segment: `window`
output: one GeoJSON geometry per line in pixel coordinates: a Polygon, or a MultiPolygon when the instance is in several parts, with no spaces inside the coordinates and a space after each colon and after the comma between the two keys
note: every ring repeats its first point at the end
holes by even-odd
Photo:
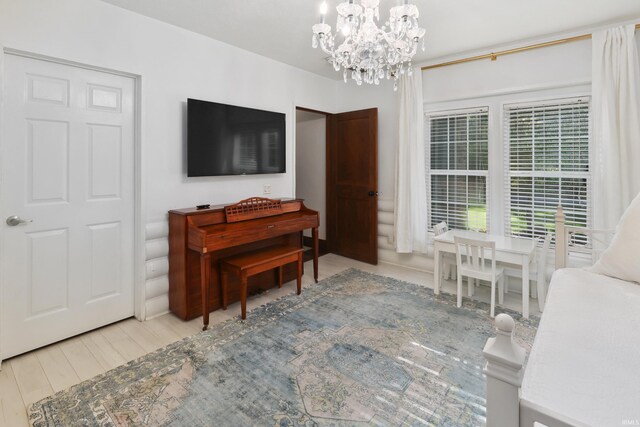
{"type": "Polygon", "coordinates": [[[427,119],[427,127],[429,134],[429,152],[428,177],[430,182],[429,215],[429,223],[431,227],[440,222],[445,221],[451,229],[469,229],[487,232],[488,226],[488,205],[487,200],[488,178],[488,108],[429,115],[427,119]]]}
{"type": "Polygon", "coordinates": [[[263,156],[267,158],[264,167],[266,171],[275,173],[279,172],[281,160],[279,156],[280,154],[278,139],[279,135],[278,131],[265,131],[261,133],[263,152],[264,150],[263,156]]]}
{"type": "Polygon", "coordinates": [[[234,169],[242,173],[256,173],[258,169],[257,152],[257,140],[255,132],[247,131],[249,132],[239,132],[234,135],[234,154],[233,161],[234,169]]]}
{"type": "Polygon", "coordinates": [[[555,230],[554,214],[558,205],[562,204],[569,225],[588,227],[591,221],[590,201],[589,132],[589,99],[582,98],[550,102],[543,105],[515,105],[505,106],[505,181],[506,233],[513,236],[535,238],[555,230]]]}

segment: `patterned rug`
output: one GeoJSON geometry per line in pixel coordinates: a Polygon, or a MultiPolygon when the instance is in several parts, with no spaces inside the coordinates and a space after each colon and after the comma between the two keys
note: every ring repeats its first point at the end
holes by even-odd
{"type": "MultiPolygon", "coordinates": [[[[306,288],[301,296],[291,295],[252,310],[245,321],[234,319],[135,360],[125,365],[33,404],[29,409],[30,422],[35,426],[304,426],[403,425],[473,426],[485,424],[485,384],[482,350],[488,337],[495,335],[487,304],[466,300],[463,309],[456,308],[454,295],[436,295],[425,287],[350,269],[306,288]]],[[[523,320],[515,313],[509,312],[516,320],[516,335],[520,344],[530,349],[539,319],[523,320]]]]}

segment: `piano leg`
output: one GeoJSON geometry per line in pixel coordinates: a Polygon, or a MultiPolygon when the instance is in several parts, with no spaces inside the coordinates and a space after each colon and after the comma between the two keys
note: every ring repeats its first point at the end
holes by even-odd
{"type": "Polygon", "coordinates": [[[297,295],[301,295],[302,285],[302,281],[301,281],[303,266],[303,257],[302,252],[298,252],[297,267],[297,295]]]}
{"type": "Polygon", "coordinates": [[[318,256],[319,248],[318,231],[318,227],[312,228],[313,251],[313,258],[314,278],[316,284],[318,281],[318,256]]]}
{"type": "Polygon", "coordinates": [[[204,253],[200,255],[200,266],[201,288],[202,305],[203,325],[203,331],[208,329],[209,322],[209,309],[208,305],[209,295],[210,280],[211,270],[210,253],[204,253]]]}

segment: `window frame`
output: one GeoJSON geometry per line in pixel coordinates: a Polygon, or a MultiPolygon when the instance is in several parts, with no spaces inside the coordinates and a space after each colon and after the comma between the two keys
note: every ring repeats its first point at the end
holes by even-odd
{"type": "MultiPolygon", "coordinates": [[[[584,94],[580,95],[554,96],[544,97],[531,101],[523,101],[517,100],[506,102],[500,104],[503,153],[502,201],[503,205],[502,214],[503,236],[511,236],[511,179],[512,175],[510,153],[511,146],[510,135],[510,112],[519,109],[529,109],[547,106],[557,106],[573,104],[583,104],[587,106],[587,123],[588,129],[586,134],[588,147],[588,172],[576,171],[529,171],[518,171],[515,175],[534,178],[545,177],[563,179],[569,179],[573,178],[586,179],[586,207],[585,211],[586,219],[586,228],[592,228],[593,221],[593,186],[594,174],[593,167],[595,150],[592,135],[592,104],[590,95],[584,94]]],[[[589,240],[587,241],[583,250],[576,248],[572,251],[590,253],[591,248],[589,240]]],[[[531,212],[536,212],[534,207],[531,212]]],[[[559,129],[562,123],[558,123],[559,129]]],[[[532,164],[536,164],[532,158],[532,164]]]]}
{"type": "MultiPolygon", "coordinates": [[[[467,177],[474,176],[485,177],[486,233],[491,232],[491,171],[490,167],[491,163],[491,134],[492,130],[491,121],[491,108],[488,106],[476,106],[467,108],[442,109],[424,112],[424,134],[426,175],[428,218],[429,229],[432,230],[432,215],[433,211],[432,204],[432,194],[431,187],[433,175],[448,177],[449,176],[463,176],[467,177]],[[484,113],[487,117],[487,169],[483,170],[479,169],[475,170],[469,169],[469,151],[466,155],[467,161],[467,169],[431,169],[431,120],[444,117],[469,116],[475,113],[480,114],[484,113]]],[[[467,186],[466,206],[469,206],[468,188],[467,186]]],[[[454,203],[447,201],[447,204],[454,203]]],[[[452,143],[448,140],[447,144],[452,143]]]]}
{"type": "MultiPolygon", "coordinates": [[[[504,154],[504,106],[512,104],[539,103],[547,103],[551,100],[575,98],[589,98],[591,94],[591,84],[589,80],[563,81],[557,84],[542,83],[495,90],[480,88],[472,93],[458,94],[454,91],[454,96],[447,96],[437,91],[431,92],[426,90],[423,106],[424,117],[443,112],[450,112],[472,110],[484,107],[489,109],[489,183],[488,188],[489,196],[487,200],[491,214],[488,226],[489,233],[501,236],[505,235],[504,201],[505,175],[504,167],[505,163],[504,154]]],[[[592,184],[597,178],[593,169],[597,160],[596,145],[590,132],[590,166],[592,174],[592,184]]],[[[427,201],[431,212],[431,199],[430,195],[431,187],[429,169],[424,173],[427,181],[427,201]]],[[[430,137],[428,125],[431,121],[425,120],[423,139],[426,145],[430,137]]],[[[593,207],[598,202],[594,198],[593,185],[589,193],[593,207]]],[[[426,164],[430,166],[430,150],[425,150],[426,164]]],[[[592,212],[592,222],[596,221],[597,212],[592,212]]],[[[589,127],[592,129],[592,113],[589,127]]],[[[571,249],[572,255],[577,252],[571,249]]],[[[434,244],[432,239],[430,245],[434,244]]]]}

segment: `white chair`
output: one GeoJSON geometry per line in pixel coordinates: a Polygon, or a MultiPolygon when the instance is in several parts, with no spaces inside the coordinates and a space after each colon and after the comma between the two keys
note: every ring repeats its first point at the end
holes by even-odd
{"type": "Polygon", "coordinates": [[[465,238],[454,236],[454,241],[456,250],[457,268],[457,306],[461,308],[462,302],[462,276],[468,277],[468,291],[469,297],[473,296],[474,288],[474,281],[471,279],[485,280],[491,282],[491,293],[490,316],[495,318],[495,295],[496,281],[499,281],[499,303],[503,304],[504,284],[504,268],[496,268],[495,245],[495,241],[478,240],[465,238]],[[485,258],[485,249],[491,250],[491,258],[489,263],[485,258]],[[464,255],[467,260],[462,260],[464,255]]]}
{"type": "MultiPolygon", "coordinates": [[[[546,280],[546,275],[547,261],[551,240],[554,234],[550,233],[547,233],[544,238],[538,240],[543,243],[538,251],[535,262],[530,268],[530,279],[535,281],[536,285],[538,304],[540,312],[544,311],[544,306],[546,298],[547,285],[546,280]]],[[[505,285],[505,293],[509,293],[509,284],[508,277],[522,277],[522,271],[519,269],[505,268],[505,275],[507,278],[505,285]]]]}
{"type": "MultiPolygon", "coordinates": [[[[440,259],[441,261],[440,267],[440,271],[442,271],[442,276],[446,279],[450,278],[455,281],[456,277],[456,259],[453,254],[445,253],[441,253],[440,259]]],[[[443,221],[433,226],[434,235],[437,236],[441,235],[447,232],[448,228],[447,223],[443,221]]]]}

